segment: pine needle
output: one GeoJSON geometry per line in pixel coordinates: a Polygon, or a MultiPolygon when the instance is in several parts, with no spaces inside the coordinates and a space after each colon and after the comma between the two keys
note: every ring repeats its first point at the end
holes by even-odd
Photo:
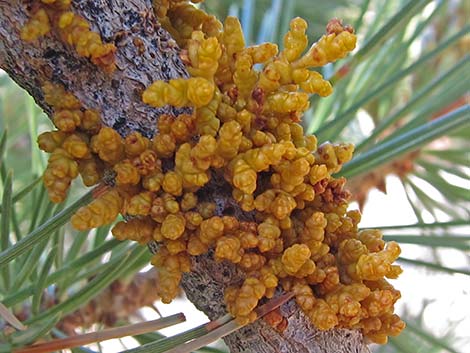
{"type": "Polygon", "coordinates": [[[71,348],[112,339],[135,335],[143,334],[165,328],[186,321],[184,314],[180,313],[171,316],[151,321],[114,328],[104,330],[66,338],[53,340],[52,341],[38,344],[27,347],[14,350],[14,353],[48,353],[63,349],[71,348]]]}

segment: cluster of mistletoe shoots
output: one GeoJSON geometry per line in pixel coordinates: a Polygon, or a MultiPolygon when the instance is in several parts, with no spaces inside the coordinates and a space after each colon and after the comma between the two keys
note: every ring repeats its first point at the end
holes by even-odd
{"type": "MultiPolygon", "coordinates": [[[[102,126],[99,112],[85,108],[75,96],[56,83],[46,82],[43,86],[44,100],[54,109],[53,120],[58,130],[41,134],[38,139],[40,148],[51,154],[43,178],[52,202],[64,201],[72,179],[80,175],[87,186],[100,183],[105,175],[114,175],[112,186],[73,216],[72,225],[81,231],[113,222],[120,214],[125,218],[114,226],[112,233],[118,240],[132,240],[144,244],[154,241],[160,245],[151,262],[158,268],[158,293],[166,304],[178,294],[182,274],[191,270],[191,258],[212,251],[216,260],[231,262],[246,274],[243,282],[225,289],[226,308],[241,324],[256,320],[255,309],[261,299],[272,297],[277,287],[294,293],[298,305],[318,329],[346,328],[359,329],[373,342],[385,343],[388,335],[398,335],[405,325],[394,312],[394,304],[401,295],[384,278],[396,278],[403,270],[393,263],[401,251],[395,242],[385,243],[379,230],[358,230],[360,212],[348,210],[349,193],[343,189],[346,179],[332,176],[352,157],[353,145],[326,143],[318,147],[315,136],[305,136],[299,121],[309,105],[309,95],[329,96],[333,88],[317,71],[311,70],[342,58],[355,47],[356,37],[349,26],[343,26],[339,20],[330,20],[324,36],[307,50],[306,23],[301,17],[292,20],[281,51],[271,42],[246,47],[240,23],[236,18],[229,17],[222,23],[186,1],[154,1],[155,12],[161,24],[177,42],[190,78],[155,82],[143,92],[142,101],[152,106],[193,107],[193,114],[159,117],[155,136],[150,140],[136,131],[122,137],[110,127],[102,126]],[[231,190],[232,200],[243,216],[235,217],[218,209],[215,202],[203,198],[206,189],[215,179],[222,180],[231,190]]],[[[69,0],[36,0],[29,21],[23,26],[22,39],[33,42],[53,31],[74,48],[79,56],[87,57],[101,69],[113,73],[115,45],[104,43],[83,18],[73,13],[69,0]]]]}

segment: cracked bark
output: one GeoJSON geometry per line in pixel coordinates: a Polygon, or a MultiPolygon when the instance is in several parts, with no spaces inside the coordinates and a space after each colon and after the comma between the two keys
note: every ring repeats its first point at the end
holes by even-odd
{"type": "MultiPolygon", "coordinates": [[[[93,30],[99,32],[104,42],[114,42],[117,48],[116,57],[117,70],[111,75],[104,73],[86,59],[78,57],[72,48],[65,45],[55,35],[48,35],[33,43],[25,43],[19,39],[20,28],[27,20],[30,1],[10,0],[0,0],[0,65],[17,83],[28,91],[50,117],[52,108],[46,104],[40,86],[47,81],[63,84],[68,91],[75,94],[85,108],[99,110],[104,124],[117,130],[120,134],[125,135],[131,131],[138,131],[150,138],[155,132],[155,123],[161,113],[176,115],[190,108],[176,109],[172,107],[157,109],[144,105],[141,101],[141,94],[144,88],[157,79],[187,77],[187,73],[178,56],[178,49],[174,40],[155,21],[150,0],[73,0],[73,10],[89,21],[93,30]]],[[[288,320],[288,328],[281,334],[260,320],[224,338],[232,352],[274,353],[281,352],[317,353],[322,352],[369,352],[360,332],[342,329],[323,332],[316,330],[298,308],[293,300],[281,307],[281,312],[288,320]]],[[[183,277],[183,286],[189,299],[212,320],[226,313],[223,298],[223,288],[242,279],[235,267],[227,263],[216,263],[210,254],[193,258],[193,271],[183,277]]],[[[241,217],[248,217],[231,201],[230,192],[219,184],[219,178],[215,178],[204,192],[207,197],[216,200],[220,214],[228,208],[241,217]]]]}

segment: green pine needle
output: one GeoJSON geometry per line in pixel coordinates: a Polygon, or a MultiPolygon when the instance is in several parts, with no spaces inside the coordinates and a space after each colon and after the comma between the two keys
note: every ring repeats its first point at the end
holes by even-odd
{"type": "Polygon", "coordinates": [[[0,254],[0,267],[4,266],[15,258],[22,254],[41,241],[49,236],[58,228],[65,224],[79,208],[90,203],[93,199],[93,190],[87,193],[68,207],[31,232],[31,233],[26,236],[12,246],[4,250],[0,254]]]}
{"type": "Polygon", "coordinates": [[[349,178],[356,175],[366,172],[403,154],[414,150],[422,146],[439,137],[449,133],[465,125],[470,123],[470,106],[464,106],[453,111],[435,120],[404,133],[397,137],[377,145],[368,151],[359,155],[349,162],[345,164],[343,168],[337,175],[349,178]]]}

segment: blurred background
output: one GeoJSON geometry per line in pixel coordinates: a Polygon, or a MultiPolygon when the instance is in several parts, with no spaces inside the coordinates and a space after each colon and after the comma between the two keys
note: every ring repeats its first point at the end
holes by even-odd
{"type": "MultiPolygon", "coordinates": [[[[374,352],[470,352],[470,112],[469,108],[470,48],[470,1],[413,0],[409,1],[353,0],[314,1],[310,0],[206,0],[201,7],[220,18],[230,15],[240,19],[248,43],[276,42],[281,46],[291,18],[300,16],[308,20],[311,43],[322,35],[329,19],[338,17],[355,28],[358,35],[358,46],[353,54],[335,64],[326,66],[321,73],[333,83],[334,94],[327,98],[311,97],[311,107],[303,119],[305,131],[316,135],[320,141],[353,142],[356,146],[355,158],[339,173],[348,178],[348,187],[353,195],[352,209],[361,209],[363,213],[362,228],[382,228],[386,240],[397,240],[403,253],[399,260],[405,272],[392,284],[403,293],[397,311],[408,326],[399,337],[391,338],[388,345],[372,347],[374,352]]],[[[47,313],[60,313],[49,325],[56,336],[78,332],[95,331],[107,326],[152,319],[183,311],[189,322],[156,333],[92,346],[93,351],[112,352],[122,350],[194,327],[208,320],[182,297],[169,305],[162,304],[152,291],[153,271],[148,265],[150,255],[147,249],[127,242],[119,243],[109,236],[109,226],[89,233],[73,231],[67,226],[56,230],[52,238],[42,242],[29,253],[15,259],[11,265],[15,274],[7,290],[0,285],[0,301],[20,318],[31,312],[40,319],[47,313]],[[130,252],[132,260],[123,265],[119,259],[130,252]]],[[[67,205],[50,204],[39,178],[46,165],[46,155],[37,149],[36,140],[39,133],[51,129],[52,125],[30,97],[4,73],[0,71],[0,176],[2,231],[19,240],[67,205]]],[[[84,187],[75,182],[68,203],[84,193],[84,187]]],[[[227,352],[222,342],[218,342],[202,351],[227,352]]]]}

